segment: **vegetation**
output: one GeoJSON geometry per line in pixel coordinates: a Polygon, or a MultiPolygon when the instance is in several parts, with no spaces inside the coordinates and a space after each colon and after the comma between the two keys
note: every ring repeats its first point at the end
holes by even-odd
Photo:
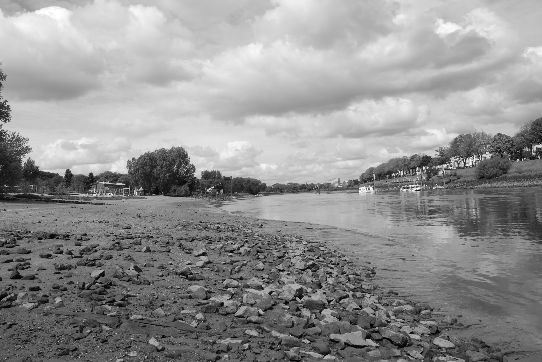
{"type": "Polygon", "coordinates": [[[481,161],[478,166],[476,170],[476,175],[478,179],[491,179],[500,176],[504,174],[509,170],[511,166],[511,161],[507,158],[498,156],[492,158],[481,161]]]}
{"type": "Polygon", "coordinates": [[[475,164],[481,165],[482,169],[478,173],[481,178],[492,178],[507,172],[506,164],[510,163],[502,160],[522,160],[532,158],[541,158],[542,150],[538,148],[533,155],[533,146],[542,143],[542,117],[525,124],[518,133],[512,137],[502,133],[498,133],[493,136],[483,132],[476,132],[468,134],[461,134],[454,138],[448,146],[441,147],[435,151],[435,156],[419,155],[413,155],[409,157],[394,158],[375,167],[370,167],[360,175],[360,182],[366,182],[414,175],[422,168],[428,179],[438,173],[439,168],[453,161],[460,167],[466,168],[470,159],[475,164]],[[488,152],[497,160],[490,162],[482,162],[484,156],[488,152]]]}
{"type": "Polygon", "coordinates": [[[172,192],[177,192],[179,187],[186,185],[191,192],[194,188],[196,183],[194,174],[195,170],[194,165],[190,163],[190,159],[186,151],[181,147],[173,147],[168,150],[163,148],[150,152],[144,154],[127,162],[128,173],[135,185],[140,185],[148,192],[155,194],[168,194],[172,192]]]}
{"type": "Polygon", "coordinates": [[[22,159],[32,150],[28,145],[28,139],[23,137],[17,133],[8,131],[2,128],[3,124],[10,122],[11,118],[11,109],[9,104],[2,96],[2,92],[3,84],[6,80],[6,76],[0,68],[0,193],[3,192],[4,186],[9,186],[16,185],[21,179],[23,174],[22,159]]]}

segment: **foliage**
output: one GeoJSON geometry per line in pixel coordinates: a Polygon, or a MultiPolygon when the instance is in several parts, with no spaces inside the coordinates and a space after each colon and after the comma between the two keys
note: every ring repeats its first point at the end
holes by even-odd
{"type": "Polygon", "coordinates": [[[251,178],[236,177],[232,179],[231,189],[233,193],[249,193],[255,195],[266,190],[267,188],[266,184],[261,181],[257,179],[251,178]]]}
{"type": "Polygon", "coordinates": [[[64,186],[67,188],[71,186],[73,177],[73,174],[70,169],[66,169],[65,171],[64,178],[64,186]]]}
{"type": "Polygon", "coordinates": [[[498,133],[492,138],[489,149],[491,153],[504,157],[506,155],[510,155],[513,153],[513,149],[514,143],[513,138],[505,134],[501,133],[498,133]]]}
{"type": "Polygon", "coordinates": [[[40,175],[40,171],[38,166],[36,165],[34,160],[30,158],[28,158],[25,162],[22,169],[23,177],[26,181],[30,182],[34,182],[38,177],[40,175]]]}
{"type": "Polygon", "coordinates": [[[3,99],[2,94],[3,83],[6,79],[6,75],[0,70],[0,193],[5,185],[15,185],[23,175],[22,158],[32,150],[28,145],[28,139],[23,137],[15,132],[10,132],[1,128],[4,123],[10,122],[11,118],[11,108],[7,101],[3,99]]]}
{"type": "Polygon", "coordinates": [[[190,196],[191,194],[190,188],[188,184],[181,185],[183,186],[175,185],[173,186],[168,194],[169,196],[186,197],[190,196]]]}
{"type": "Polygon", "coordinates": [[[478,179],[489,179],[497,177],[507,173],[510,168],[512,163],[509,159],[502,157],[493,157],[493,158],[481,161],[478,166],[476,170],[476,175],[478,179]]]}
{"type": "Polygon", "coordinates": [[[450,156],[459,158],[462,162],[464,167],[466,167],[466,163],[468,158],[474,156],[477,149],[476,139],[473,134],[460,134],[451,141],[450,146],[450,156]]]}
{"type": "Polygon", "coordinates": [[[164,148],[146,153],[137,158],[133,158],[127,162],[128,172],[135,185],[140,186],[148,192],[158,194],[166,194],[173,190],[174,186],[181,186],[187,184],[191,192],[195,184],[195,169],[194,165],[190,163],[190,159],[186,151],[181,147],[173,147],[168,150],[164,148]]]}
{"type": "Polygon", "coordinates": [[[82,193],[84,193],[88,190],[87,186],[88,182],[88,177],[84,175],[80,174],[78,174],[73,176],[72,180],[71,185],[72,190],[82,193]]]}
{"type": "Polygon", "coordinates": [[[205,170],[201,172],[201,180],[221,180],[222,178],[221,172],[217,170],[205,170]]]}

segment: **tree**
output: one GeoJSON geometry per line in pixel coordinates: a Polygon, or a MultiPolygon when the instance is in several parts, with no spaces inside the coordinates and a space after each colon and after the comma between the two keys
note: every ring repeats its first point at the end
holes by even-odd
{"type": "Polygon", "coordinates": [[[64,178],[64,185],[67,189],[68,188],[70,187],[72,183],[73,175],[70,169],[66,169],[65,171],[64,178]]]}
{"type": "Polygon", "coordinates": [[[78,174],[73,176],[71,184],[72,189],[78,192],[82,193],[86,192],[87,188],[88,178],[87,176],[80,174],[78,174]]]}
{"type": "Polygon", "coordinates": [[[168,150],[164,148],[146,153],[137,158],[133,158],[127,162],[128,173],[136,185],[141,186],[148,192],[165,194],[172,192],[174,187],[181,186],[187,184],[191,192],[195,184],[195,166],[190,163],[190,159],[186,151],[181,147],[173,147],[168,150]]]}
{"type": "Polygon", "coordinates": [[[201,172],[201,179],[204,180],[221,180],[222,178],[221,172],[217,170],[205,170],[201,172]]]}
{"type": "Polygon", "coordinates": [[[6,75],[0,69],[0,193],[3,189],[4,185],[14,185],[21,179],[23,171],[22,162],[23,157],[29,153],[31,149],[28,145],[28,139],[23,137],[16,132],[12,132],[2,129],[2,125],[11,121],[11,108],[7,101],[3,99],[2,94],[3,83],[6,79],[6,75]]]}
{"type": "Polygon", "coordinates": [[[474,156],[477,151],[476,145],[476,141],[475,137],[471,134],[460,134],[451,141],[450,146],[450,156],[459,158],[462,162],[464,167],[466,167],[466,162],[470,157],[474,156]]]}
{"type": "Polygon", "coordinates": [[[26,181],[30,182],[34,182],[38,177],[40,172],[38,165],[37,167],[34,160],[30,158],[28,158],[24,164],[22,169],[23,177],[26,181]]]}
{"type": "Polygon", "coordinates": [[[501,133],[497,133],[492,139],[490,145],[490,152],[499,156],[503,157],[506,155],[512,156],[514,143],[513,138],[505,134],[501,133]]]}
{"type": "Polygon", "coordinates": [[[96,183],[96,180],[93,173],[91,172],[90,172],[87,177],[87,180],[86,185],[85,185],[87,190],[91,188],[94,183],[96,183]]]}
{"type": "Polygon", "coordinates": [[[481,160],[483,155],[490,150],[490,146],[492,141],[492,137],[488,134],[484,132],[476,132],[472,134],[472,136],[474,140],[474,148],[473,153],[477,156],[478,160],[481,160]]]}

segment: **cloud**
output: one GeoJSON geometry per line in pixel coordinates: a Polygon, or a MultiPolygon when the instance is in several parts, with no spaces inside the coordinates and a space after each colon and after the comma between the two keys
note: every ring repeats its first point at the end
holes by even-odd
{"type": "Polygon", "coordinates": [[[60,139],[45,146],[36,160],[41,169],[48,170],[58,170],[71,169],[93,171],[98,169],[103,170],[109,169],[114,165],[120,162],[125,164],[128,158],[127,153],[131,148],[131,144],[128,140],[120,138],[113,139],[108,142],[101,140],[85,138],[73,140],[60,139]]]}
{"type": "Polygon", "coordinates": [[[104,69],[105,64],[93,46],[72,23],[72,12],[64,8],[58,7],[47,7],[31,13],[23,13],[13,17],[5,17],[0,10],[0,41],[3,45],[1,59],[9,78],[9,85],[10,93],[22,98],[33,99],[66,99],[79,96],[100,87],[100,83],[97,77],[104,69]]]}

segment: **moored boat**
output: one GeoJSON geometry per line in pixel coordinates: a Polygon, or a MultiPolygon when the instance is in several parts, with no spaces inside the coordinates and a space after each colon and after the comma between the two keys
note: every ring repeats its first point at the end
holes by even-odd
{"type": "Polygon", "coordinates": [[[370,185],[366,186],[359,186],[359,188],[358,190],[359,194],[371,193],[374,192],[374,187],[370,185]]]}
{"type": "Polygon", "coordinates": [[[407,185],[401,186],[400,191],[407,192],[417,192],[421,191],[422,188],[421,185],[415,184],[411,184],[407,185]]]}

